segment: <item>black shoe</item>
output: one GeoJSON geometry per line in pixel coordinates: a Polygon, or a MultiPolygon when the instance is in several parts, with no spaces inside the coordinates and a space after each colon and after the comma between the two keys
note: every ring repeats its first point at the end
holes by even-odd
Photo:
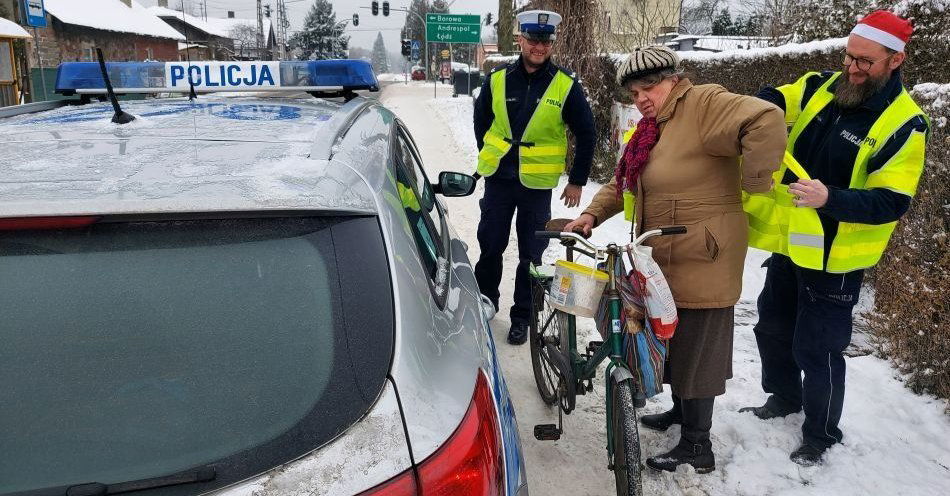
{"type": "Polygon", "coordinates": [[[640,419],[641,424],[650,429],[660,431],[666,431],[671,425],[678,424],[682,424],[682,415],[680,411],[674,407],[673,409],[658,414],[646,415],[642,416],[640,419]]]}
{"type": "Polygon", "coordinates": [[[806,443],[804,443],[791,453],[790,459],[797,464],[806,467],[810,467],[820,465],[822,462],[822,456],[824,452],[824,449],[817,448],[806,443]]]}
{"type": "Polygon", "coordinates": [[[514,345],[521,345],[526,342],[529,330],[528,324],[524,323],[513,323],[509,331],[507,338],[508,343],[514,345]]]}
{"type": "Polygon", "coordinates": [[[798,413],[800,409],[793,408],[782,405],[777,398],[771,395],[764,405],[756,407],[744,407],[738,410],[740,413],[751,412],[758,418],[765,420],[784,417],[790,414],[798,413]]]}
{"type": "Polygon", "coordinates": [[[678,466],[688,464],[692,466],[697,473],[703,474],[711,472],[715,469],[715,458],[711,448],[711,444],[708,440],[699,444],[694,444],[682,438],[677,446],[670,451],[661,455],[647,458],[646,465],[654,470],[663,471],[675,472],[678,466]]]}

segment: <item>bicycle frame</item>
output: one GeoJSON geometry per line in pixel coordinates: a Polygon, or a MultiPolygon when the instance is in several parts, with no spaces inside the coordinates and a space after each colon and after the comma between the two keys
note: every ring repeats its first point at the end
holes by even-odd
{"type": "Polygon", "coordinates": [[[622,254],[641,244],[647,239],[654,236],[682,233],[686,229],[680,226],[674,226],[644,232],[629,244],[623,246],[612,243],[605,248],[597,247],[576,233],[558,233],[558,237],[566,248],[567,261],[574,262],[573,252],[581,253],[595,260],[595,263],[606,262],[609,277],[606,290],[608,301],[608,313],[610,324],[607,337],[603,344],[596,348],[590,358],[583,358],[577,350],[576,316],[567,313],[568,333],[568,342],[572,372],[578,381],[591,380],[596,374],[596,370],[603,361],[609,357],[611,362],[606,371],[608,378],[614,366],[629,369],[623,360],[622,309],[616,278],[615,265],[622,254]],[[576,247],[576,243],[582,244],[586,249],[576,247]]]}
{"type": "MultiPolygon", "coordinates": [[[[624,339],[623,312],[620,289],[618,285],[618,263],[622,264],[622,255],[629,252],[652,236],[685,233],[685,226],[671,226],[645,232],[627,245],[610,244],[605,247],[596,246],[574,233],[540,231],[536,233],[538,238],[557,238],[566,249],[566,260],[574,263],[574,252],[588,256],[598,263],[605,262],[608,275],[606,290],[608,326],[602,343],[592,347],[590,342],[582,355],[578,350],[576,315],[564,312],[552,311],[545,322],[532,321],[532,360],[539,389],[545,402],[552,404],[550,388],[553,384],[542,379],[539,365],[542,355],[534,346],[545,347],[552,358],[543,359],[557,370],[561,381],[567,380],[568,386],[566,390],[559,385],[554,396],[558,402],[558,424],[535,425],[535,437],[541,440],[559,439],[562,429],[562,414],[569,414],[574,408],[576,395],[583,395],[585,390],[590,391],[599,366],[606,360],[610,361],[605,372],[606,423],[608,467],[615,472],[619,487],[634,469],[636,476],[635,483],[639,489],[639,438],[635,426],[636,412],[624,414],[626,402],[620,406],[620,416],[615,418],[615,399],[619,397],[624,401],[633,401],[633,409],[642,407],[645,396],[637,371],[631,370],[624,358],[624,339]],[[558,323],[560,351],[552,349],[552,344],[539,337],[536,345],[534,333],[542,335],[554,323],[558,323]],[[622,422],[623,434],[618,437],[613,422],[622,422]],[[614,448],[619,439],[622,444],[619,463],[614,448]],[[562,315],[566,316],[566,321],[551,322],[562,315]],[[563,333],[566,325],[568,343],[564,343],[563,333]],[[634,428],[629,427],[631,415],[634,420],[634,428]],[[631,458],[630,452],[637,453],[636,458],[631,458]]],[[[542,294],[547,294],[550,288],[541,283],[542,294]]]]}

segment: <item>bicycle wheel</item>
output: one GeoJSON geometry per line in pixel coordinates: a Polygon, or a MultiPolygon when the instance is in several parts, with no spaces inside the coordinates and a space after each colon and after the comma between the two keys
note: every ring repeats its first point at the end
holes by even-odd
{"type": "Polygon", "coordinates": [[[551,349],[545,344],[550,344],[563,351],[561,337],[561,323],[563,319],[558,315],[559,311],[550,306],[545,297],[546,289],[543,280],[535,278],[532,284],[532,299],[533,305],[529,336],[532,365],[537,387],[542,399],[546,404],[553,405],[558,401],[559,392],[563,385],[564,377],[559,372],[555,358],[551,356],[551,349]]]}
{"type": "Polygon", "coordinates": [[[625,380],[614,384],[611,402],[611,417],[610,421],[612,428],[613,463],[612,468],[615,475],[617,496],[642,496],[642,486],[640,456],[640,445],[637,424],[637,415],[633,400],[632,380],[625,380]]]}

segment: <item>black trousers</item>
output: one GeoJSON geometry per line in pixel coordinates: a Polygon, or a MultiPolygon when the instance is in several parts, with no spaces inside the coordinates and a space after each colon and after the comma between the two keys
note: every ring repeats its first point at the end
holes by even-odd
{"type": "Polygon", "coordinates": [[[758,299],[759,320],[754,329],[762,364],[762,388],[773,395],[769,402],[789,412],[804,409],[806,419],[802,428],[804,442],[825,449],[842,440],[843,434],[837,426],[841,417],[845,388],[845,362],[842,353],[850,342],[852,330],[852,310],[857,302],[863,277],[863,270],[844,274],[832,274],[798,267],[786,256],[773,254],[767,263],[768,268],[764,288],[758,299]]]}
{"type": "Polygon", "coordinates": [[[529,323],[531,315],[531,283],[528,271],[529,263],[540,264],[542,254],[549,240],[539,240],[534,236],[535,231],[543,230],[551,214],[551,190],[530,189],[523,186],[517,178],[512,180],[486,178],[484,197],[479,201],[481,216],[477,231],[477,237],[481,252],[479,260],[475,267],[475,275],[481,292],[497,305],[500,297],[499,286],[502,276],[503,256],[508,244],[512,219],[517,211],[516,228],[519,256],[515,277],[514,304],[510,310],[511,323],[529,323]]]}

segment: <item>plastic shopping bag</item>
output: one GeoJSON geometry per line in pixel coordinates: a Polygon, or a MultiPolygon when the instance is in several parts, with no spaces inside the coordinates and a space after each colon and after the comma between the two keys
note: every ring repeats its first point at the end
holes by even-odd
{"type": "Polygon", "coordinates": [[[666,340],[671,338],[674,334],[678,321],[676,305],[667,282],[659,266],[652,257],[652,248],[648,246],[636,246],[632,254],[635,276],[643,296],[644,304],[650,325],[658,338],[666,340]]]}
{"type": "MultiPolygon", "coordinates": [[[[621,298],[623,317],[621,321],[622,347],[622,358],[631,372],[636,376],[638,388],[648,398],[663,392],[664,366],[667,353],[667,343],[657,337],[651,328],[650,323],[645,321],[640,290],[636,289],[638,285],[636,273],[633,269],[626,275],[622,261],[618,258],[615,268],[617,287],[621,298]]],[[[609,313],[608,297],[605,293],[595,317],[598,330],[605,341],[608,339],[612,324],[609,313]]]]}

